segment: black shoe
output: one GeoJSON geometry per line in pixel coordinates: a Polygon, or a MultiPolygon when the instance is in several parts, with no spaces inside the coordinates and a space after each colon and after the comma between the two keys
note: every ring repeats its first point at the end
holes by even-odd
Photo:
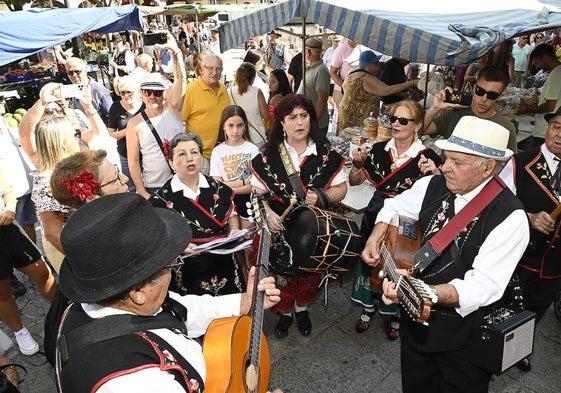
{"type": "Polygon", "coordinates": [[[23,283],[14,275],[12,275],[10,279],[11,286],[14,297],[19,297],[25,294],[27,290],[27,289],[23,283]]]}
{"type": "Polygon", "coordinates": [[[309,336],[311,333],[312,328],[312,324],[308,314],[307,310],[299,312],[295,313],[299,332],[304,336],[309,336]]]}
{"type": "Polygon", "coordinates": [[[293,319],[292,316],[290,316],[282,314],[280,317],[275,329],[274,335],[278,338],[284,338],[288,336],[288,330],[292,323],[293,323],[293,319]]]}
{"type": "Polygon", "coordinates": [[[522,371],[527,372],[531,371],[531,363],[528,357],[523,358],[523,359],[516,363],[516,367],[522,371]]]}

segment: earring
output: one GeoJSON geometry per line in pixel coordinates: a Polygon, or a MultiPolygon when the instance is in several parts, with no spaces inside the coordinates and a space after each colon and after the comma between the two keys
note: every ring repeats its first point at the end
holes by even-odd
{"type": "Polygon", "coordinates": [[[287,138],[286,137],[286,132],[284,128],[283,129],[283,137],[287,138]]]}

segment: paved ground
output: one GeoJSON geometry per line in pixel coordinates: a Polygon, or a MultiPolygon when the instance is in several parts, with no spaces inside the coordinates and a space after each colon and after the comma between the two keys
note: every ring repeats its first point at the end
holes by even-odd
{"type": "MultiPolygon", "coordinates": [[[[285,393],[384,392],[400,392],[399,341],[391,342],[387,340],[383,331],[383,320],[377,317],[374,325],[365,333],[360,335],[354,332],[354,323],[360,312],[360,308],[349,301],[351,275],[345,274],[342,287],[337,283],[330,285],[328,309],[324,309],[322,299],[312,306],[310,313],[313,323],[313,334],[308,337],[301,336],[294,325],[291,329],[289,337],[280,341],[271,335],[277,318],[269,312],[265,318],[264,330],[270,336],[269,343],[272,358],[271,387],[282,387],[285,393]]],[[[535,337],[535,353],[532,359],[534,369],[529,373],[524,373],[515,368],[498,377],[494,377],[490,392],[495,393],[556,393],[561,391],[561,374],[557,371],[561,363],[561,322],[557,321],[550,310],[537,329],[535,337]]],[[[30,371],[20,390],[26,393],[51,393],[56,391],[52,370],[41,353],[27,358],[13,346],[5,353],[16,362],[25,366],[30,371]]],[[[29,292],[17,301],[23,315],[24,322],[38,341],[42,342],[43,317],[47,309],[47,303],[39,297],[31,282],[24,279],[29,292]]],[[[2,324],[2,330],[7,328],[2,324]]]]}

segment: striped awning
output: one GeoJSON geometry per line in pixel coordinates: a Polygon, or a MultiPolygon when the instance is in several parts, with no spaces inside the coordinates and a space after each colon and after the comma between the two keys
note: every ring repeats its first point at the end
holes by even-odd
{"type": "Polygon", "coordinates": [[[263,34],[277,27],[283,26],[298,17],[305,18],[306,22],[318,24],[382,53],[416,62],[443,65],[454,65],[467,64],[484,55],[506,39],[525,33],[561,27],[561,2],[557,0],[515,0],[501,1],[477,0],[446,2],[435,0],[418,1],[414,0],[379,1],[355,0],[288,0],[265,9],[231,21],[220,26],[220,43],[223,51],[240,45],[251,37],[263,34]]]}

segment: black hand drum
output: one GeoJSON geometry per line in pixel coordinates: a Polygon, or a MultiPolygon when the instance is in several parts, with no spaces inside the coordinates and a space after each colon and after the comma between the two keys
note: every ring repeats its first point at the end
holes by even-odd
{"type": "Polygon", "coordinates": [[[361,236],[357,223],[350,219],[330,211],[326,211],[312,206],[301,206],[294,209],[285,220],[284,224],[285,228],[284,236],[292,251],[294,261],[303,271],[322,273],[326,271],[337,272],[349,271],[359,259],[362,248],[361,236]]]}

